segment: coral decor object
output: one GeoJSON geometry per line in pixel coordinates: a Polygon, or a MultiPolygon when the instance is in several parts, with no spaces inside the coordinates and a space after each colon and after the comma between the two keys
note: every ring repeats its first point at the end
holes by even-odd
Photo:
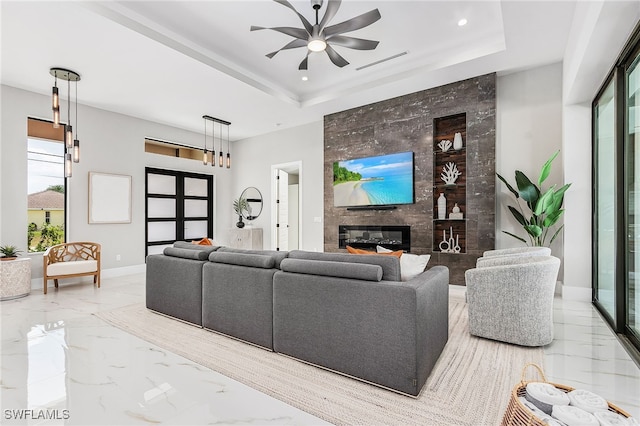
{"type": "Polygon", "coordinates": [[[442,141],[438,143],[438,147],[443,151],[441,152],[446,152],[451,148],[452,144],[450,140],[442,140],[442,141]]]}
{"type": "Polygon", "coordinates": [[[443,173],[442,171],[441,176],[442,181],[447,185],[454,185],[457,179],[462,173],[458,171],[457,166],[452,162],[448,162],[444,167],[443,173]]]}

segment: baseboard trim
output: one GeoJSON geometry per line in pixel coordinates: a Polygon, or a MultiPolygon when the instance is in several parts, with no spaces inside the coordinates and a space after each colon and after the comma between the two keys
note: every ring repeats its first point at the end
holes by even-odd
{"type": "Polygon", "coordinates": [[[580,301],[587,302],[591,302],[592,298],[592,289],[585,287],[580,287],[563,285],[561,290],[562,298],[566,300],[580,301]]]}
{"type": "MultiPolygon", "coordinates": [[[[123,267],[106,269],[102,269],[101,276],[102,279],[107,278],[111,278],[142,273],[144,273],[146,269],[146,264],[141,264],[139,265],[135,265],[123,267]]],[[[41,291],[43,287],[43,278],[41,277],[31,279],[31,289],[34,290],[40,289],[41,291]]],[[[79,277],[80,280],[85,280],[92,283],[93,277],[79,277]]],[[[53,285],[52,280],[49,280],[49,286],[53,285]]]]}

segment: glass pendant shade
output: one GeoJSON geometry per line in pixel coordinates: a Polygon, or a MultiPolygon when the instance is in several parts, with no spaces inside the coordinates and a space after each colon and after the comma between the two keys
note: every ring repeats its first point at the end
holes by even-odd
{"type": "Polygon", "coordinates": [[[73,132],[72,125],[66,125],[66,134],[65,139],[66,147],[67,147],[69,151],[73,149],[73,132]]]}
{"type": "Polygon", "coordinates": [[[231,160],[230,153],[227,153],[226,158],[227,159],[226,163],[226,167],[229,168],[231,167],[231,160]]]}
{"type": "Polygon", "coordinates": [[[223,167],[223,153],[221,150],[219,153],[219,167],[223,167]]]}
{"type": "Polygon", "coordinates": [[[76,138],[73,142],[73,162],[78,163],[79,163],[80,159],[80,141],[77,139],[76,138]]]}
{"type": "Polygon", "coordinates": [[[203,165],[207,165],[208,163],[208,154],[206,148],[203,152],[203,165]]]}
{"type": "Polygon", "coordinates": [[[59,106],[58,108],[53,110],[53,127],[55,128],[59,128],[60,124],[60,113],[59,106]]]}
{"type": "Polygon", "coordinates": [[[72,157],[71,153],[66,153],[65,156],[64,168],[65,178],[69,178],[72,177],[72,157]]]}
{"type": "Polygon", "coordinates": [[[54,110],[59,109],[59,92],[57,86],[54,86],[52,89],[52,109],[54,110]]]}

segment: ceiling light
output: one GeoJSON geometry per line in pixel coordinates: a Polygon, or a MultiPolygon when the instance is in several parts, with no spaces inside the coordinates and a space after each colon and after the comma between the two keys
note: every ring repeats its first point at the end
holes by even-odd
{"type": "Polygon", "coordinates": [[[320,52],[325,50],[327,45],[325,41],[326,40],[324,40],[320,38],[314,38],[310,40],[309,41],[307,45],[308,49],[313,52],[320,52]]]}
{"type": "Polygon", "coordinates": [[[301,77],[302,81],[308,81],[308,76],[303,76],[301,77]]]}
{"type": "Polygon", "coordinates": [[[203,165],[207,165],[208,163],[207,139],[207,115],[203,115],[202,117],[204,120],[204,142],[203,161],[203,165]]]}
{"type": "Polygon", "coordinates": [[[468,19],[463,18],[458,21],[458,26],[462,26],[466,25],[468,21],[466,20],[468,19]]]}
{"type": "Polygon", "coordinates": [[[215,124],[218,123],[220,128],[220,149],[218,159],[218,167],[224,167],[223,140],[223,136],[222,134],[223,130],[222,126],[226,126],[227,130],[227,142],[226,165],[227,169],[231,167],[230,145],[229,132],[229,127],[231,123],[223,120],[206,115],[202,117],[205,121],[205,149],[203,155],[203,164],[207,164],[206,135],[206,120],[213,122],[213,130],[212,159],[211,163],[214,168],[216,165],[215,130],[215,124]]]}
{"type": "Polygon", "coordinates": [[[53,126],[58,128],[60,120],[60,105],[59,94],[57,86],[57,78],[68,81],[67,106],[67,123],[65,126],[65,177],[72,177],[71,166],[72,162],[79,162],[80,147],[80,143],[76,133],[75,141],[73,135],[73,129],[71,121],[71,95],[70,86],[71,81],[76,82],[75,88],[76,90],[75,108],[76,122],[76,130],[77,128],[77,82],[81,79],[79,74],[73,71],[67,69],[54,67],[50,69],[50,73],[55,79],[52,95],[53,126]]]}

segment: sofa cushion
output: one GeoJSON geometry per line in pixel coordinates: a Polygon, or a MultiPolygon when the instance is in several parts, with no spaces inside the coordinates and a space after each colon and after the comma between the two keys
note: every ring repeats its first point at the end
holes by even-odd
{"type": "Polygon", "coordinates": [[[402,250],[395,251],[384,249],[387,251],[372,251],[361,249],[355,248],[347,245],[346,250],[351,254],[374,255],[378,254],[383,255],[391,255],[400,258],[403,254],[402,250]]]}
{"type": "Polygon", "coordinates": [[[214,245],[211,240],[206,237],[205,237],[200,240],[196,241],[194,240],[190,243],[197,245],[206,246],[210,246],[214,245]]]}
{"type": "Polygon", "coordinates": [[[328,261],[377,265],[381,266],[383,273],[382,280],[391,281],[401,281],[401,273],[400,262],[398,258],[394,256],[380,256],[375,254],[369,255],[355,255],[347,253],[334,253],[316,252],[297,250],[289,251],[288,258],[328,261]]]}
{"type": "Polygon", "coordinates": [[[274,268],[276,262],[274,257],[270,255],[255,254],[247,253],[217,252],[214,252],[209,255],[209,261],[217,263],[221,263],[265,269],[270,269],[274,268]]]}
{"type": "Polygon", "coordinates": [[[235,248],[227,247],[220,247],[219,252],[236,253],[254,254],[261,255],[267,255],[273,257],[275,262],[275,268],[280,269],[280,262],[288,256],[288,251],[263,250],[251,250],[235,248]]]}
{"type": "Polygon", "coordinates": [[[184,248],[166,247],[163,252],[164,255],[169,256],[187,259],[196,260],[201,260],[199,261],[207,260],[208,254],[206,251],[194,250],[184,248]]]}
{"type": "Polygon", "coordinates": [[[281,264],[282,271],[287,272],[344,278],[356,279],[370,281],[381,281],[382,277],[382,267],[378,265],[355,263],[325,261],[296,259],[284,259],[281,264]]]}
{"type": "Polygon", "coordinates": [[[175,248],[204,251],[207,255],[211,253],[220,249],[220,246],[210,245],[212,246],[206,246],[184,241],[176,241],[173,246],[175,248]]]}
{"type": "MultiPolygon", "coordinates": [[[[407,253],[403,253],[400,258],[401,276],[402,281],[408,281],[410,280],[424,271],[430,259],[430,255],[419,255],[407,253]]],[[[383,247],[378,245],[376,249],[378,253],[392,253],[392,251],[383,247]]]]}
{"type": "Polygon", "coordinates": [[[48,276],[52,276],[67,275],[85,273],[93,272],[97,271],[98,266],[96,260],[81,260],[77,261],[69,261],[59,262],[53,263],[47,266],[46,271],[48,276]]]}

